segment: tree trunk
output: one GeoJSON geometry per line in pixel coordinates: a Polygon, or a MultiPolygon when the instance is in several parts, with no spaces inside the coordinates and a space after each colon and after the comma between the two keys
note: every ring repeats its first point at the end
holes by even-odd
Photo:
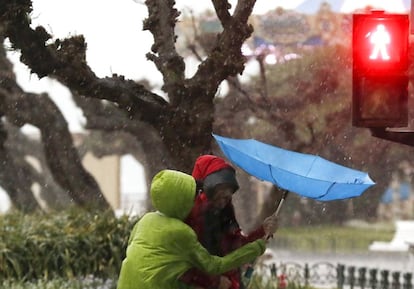
{"type": "Polygon", "coordinates": [[[5,143],[6,148],[14,158],[19,167],[27,167],[25,176],[30,181],[32,185],[37,183],[40,188],[40,192],[36,197],[40,206],[45,210],[59,210],[66,207],[70,204],[70,199],[63,189],[55,182],[46,162],[44,155],[43,146],[40,142],[40,140],[33,137],[28,137],[19,131],[20,129],[11,125],[7,122],[3,122],[7,131],[8,137],[5,143]]]}
{"type": "Polygon", "coordinates": [[[12,203],[14,208],[24,212],[32,212],[35,210],[40,208],[31,190],[30,172],[27,165],[24,167],[16,166],[14,159],[4,145],[7,135],[3,125],[0,122],[0,182],[2,187],[8,194],[12,203]]]}

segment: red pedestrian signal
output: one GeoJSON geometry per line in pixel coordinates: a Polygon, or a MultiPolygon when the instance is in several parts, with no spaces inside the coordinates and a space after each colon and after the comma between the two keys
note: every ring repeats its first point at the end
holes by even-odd
{"type": "Polygon", "coordinates": [[[375,11],[369,14],[353,14],[353,41],[352,45],[353,57],[353,125],[361,127],[403,127],[408,125],[408,110],[407,106],[408,98],[408,51],[409,19],[407,14],[389,14],[382,12],[375,11]]]}

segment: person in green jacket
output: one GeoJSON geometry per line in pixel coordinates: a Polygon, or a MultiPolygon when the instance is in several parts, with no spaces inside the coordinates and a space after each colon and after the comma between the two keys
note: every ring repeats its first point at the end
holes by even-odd
{"type": "Polygon", "coordinates": [[[151,184],[150,193],[153,206],[158,211],[146,213],[137,223],[132,230],[126,253],[126,257],[123,261],[116,289],[173,289],[192,288],[177,279],[189,269],[195,267],[209,274],[215,275],[223,273],[250,262],[265,252],[265,241],[261,239],[251,242],[223,257],[213,256],[198,242],[196,234],[188,225],[183,222],[193,207],[196,190],[196,182],[192,176],[178,171],[170,170],[163,170],[155,175],[151,184]]]}

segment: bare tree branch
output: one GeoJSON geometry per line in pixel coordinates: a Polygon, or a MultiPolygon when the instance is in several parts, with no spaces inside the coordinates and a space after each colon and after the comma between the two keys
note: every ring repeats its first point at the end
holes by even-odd
{"type": "MultiPolygon", "coordinates": [[[[0,81],[2,85],[0,92],[2,114],[11,122],[18,126],[22,126],[27,123],[35,126],[40,129],[46,157],[49,167],[57,183],[68,193],[75,203],[84,206],[95,206],[101,208],[108,208],[108,204],[105,200],[98,185],[91,175],[84,169],[76,149],[73,144],[72,137],[68,129],[67,123],[62,114],[56,105],[46,94],[38,95],[24,92],[16,82],[12,69],[12,65],[7,58],[3,46],[0,46],[0,60],[3,64],[0,70],[0,81]],[[91,200],[91,195],[96,197],[91,200]]],[[[30,190],[25,193],[29,194],[30,190]]]]}
{"type": "Polygon", "coordinates": [[[20,9],[14,9],[11,2],[11,7],[6,5],[0,6],[0,8],[6,8],[5,11],[0,10],[0,21],[6,19],[5,33],[13,44],[14,48],[20,49],[22,54],[21,61],[29,66],[33,72],[41,78],[47,75],[48,76],[56,79],[79,93],[89,97],[104,99],[117,103],[118,107],[124,110],[136,118],[145,120],[150,122],[154,122],[154,116],[165,114],[165,110],[167,103],[163,98],[145,89],[145,87],[129,80],[125,80],[122,76],[115,75],[110,78],[99,79],[86,63],[86,45],[83,36],[77,36],[61,40],[57,40],[52,44],[45,44],[52,38],[43,27],[38,27],[33,30],[30,26],[27,14],[31,12],[31,8],[26,6],[15,6],[20,9]],[[11,10],[7,12],[7,7],[11,10]],[[14,11],[15,15],[11,15],[14,11]]]}
{"type": "Polygon", "coordinates": [[[233,16],[234,17],[236,22],[242,23],[246,23],[252,13],[256,0],[239,0],[237,3],[233,16]]]}
{"type": "MultiPolygon", "coordinates": [[[[31,212],[39,208],[39,206],[31,191],[31,184],[29,179],[30,173],[28,166],[23,167],[19,166],[19,161],[14,158],[5,143],[8,136],[8,134],[2,122],[0,122],[0,183],[3,189],[5,189],[11,200],[14,207],[25,212],[31,212]]],[[[3,89],[0,89],[0,111],[3,112],[5,98],[3,89]]]]}
{"type": "Polygon", "coordinates": [[[9,94],[6,99],[6,116],[13,122],[18,124],[29,123],[39,128],[41,133],[42,142],[44,146],[45,154],[49,167],[57,183],[63,187],[76,204],[86,207],[93,206],[101,208],[107,208],[108,206],[102,194],[98,185],[91,175],[84,169],[76,149],[73,144],[71,135],[68,129],[66,121],[54,103],[46,94],[38,95],[26,93],[22,93],[18,96],[9,94]],[[96,196],[91,200],[90,195],[96,196]]]}
{"type": "MultiPolygon", "coordinates": [[[[16,165],[23,174],[26,179],[30,181],[30,188],[35,189],[34,185],[37,184],[40,189],[36,194],[36,199],[42,209],[48,211],[53,210],[57,210],[68,207],[71,204],[69,195],[56,183],[45,159],[43,145],[40,140],[22,133],[19,127],[12,125],[6,119],[2,123],[7,131],[7,139],[4,145],[14,158],[16,165]],[[33,163],[28,160],[37,160],[37,165],[33,163]]],[[[13,203],[21,208],[26,206],[26,203],[18,204],[14,199],[13,203]]],[[[16,185],[20,186],[21,182],[16,185]]],[[[26,194],[31,191],[27,190],[26,194]]]]}
{"type": "Polygon", "coordinates": [[[171,104],[175,105],[181,103],[182,99],[180,91],[183,90],[185,65],[183,58],[177,54],[175,46],[176,38],[175,31],[174,31],[177,20],[177,17],[181,14],[174,8],[175,0],[147,0],[146,3],[148,7],[149,16],[144,22],[143,30],[148,30],[154,35],[154,43],[151,49],[153,53],[148,53],[147,58],[153,61],[160,72],[162,73],[164,82],[163,89],[169,96],[171,104]]]}
{"type": "Polygon", "coordinates": [[[230,3],[226,0],[212,0],[217,16],[221,23],[223,27],[227,27],[231,20],[231,16],[228,10],[232,7],[231,6],[230,3]]]}
{"type": "Polygon", "coordinates": [[[224,28],[223,32],[218,35],[217,43],[208,56],[208,58],[200,64],[198,70],[192,79],[197,83],[203,80],[206,84],[205,90],[215,92],[219,84],[229,76],[234,76],[243,72],[246,59],[241,52],[241,47],[245,40],[250,36],[253,31],[252,26],[247,23],[249,13],[251,13],[255,1],[242,1],[240,0],[236,8],[236,10],[230,21],[224,28]]]}

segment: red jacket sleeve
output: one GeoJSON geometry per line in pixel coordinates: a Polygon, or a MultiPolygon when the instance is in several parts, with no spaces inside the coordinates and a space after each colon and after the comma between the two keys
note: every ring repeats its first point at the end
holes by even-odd
{"type": "Polygon", "coordinates": [[[225,236],[224,236],[222,240],[221,247],[223,250],[224,254],[227,254],[236,249],[248,243],[252,242],[265,236],[265,232],[263,226],[260,226],[260,227],[249,234],[247,235],[243,235],[240,228],[231,232],[230,232],[225,236]]]}
{"type": "Polygon", "coordinates": [[[244,245],[247,243],[249,243],[261,238],[262,238],[265,236],[265,232],[263,226],[260,226],[260,227],[252,232],[246,236],[243,236],[240,231],[240,233],[241,237],[240,237],[243,241],[242,240],[242,245],[244,245]]]}
{"type": "Polygon", "coordinates": [[[198,286],[205,288],[216,288],[219,286],[220,276],[212,276],[208,275],[200,270],[196,268],[191,268],[182,275],[179,279],[182,282],[189,285],[198,286]]]}

